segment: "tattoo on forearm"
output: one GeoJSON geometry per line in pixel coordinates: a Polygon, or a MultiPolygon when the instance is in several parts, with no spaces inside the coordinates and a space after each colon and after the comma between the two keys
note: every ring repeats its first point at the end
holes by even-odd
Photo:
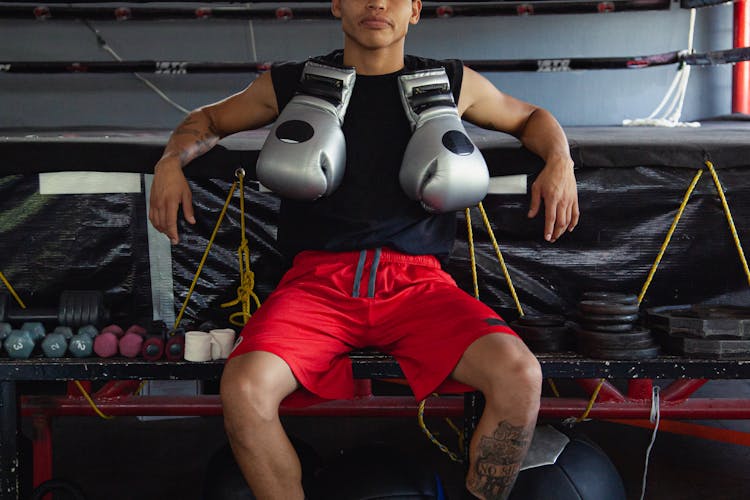
{"type": "Polygon", "coordinates": [[[502,420],[491,436],[482,436],[477,447],[477,455],[474,467],[472,482],[469,486],[471,490],[489,500],[506,499],[519,471],[522,460],[529,445],[533,432],[533,427],[514,426],[502,420]]]}
{"type": "Polygon", "coordinates": [[[220,139],[220,135],[209,115],[208,132],[202,131],[200,127],[196,128],[197,120],[193,118],[188,118],[174,131],[173,135],[189,135],[196,138],[195,142],[187,147],[179,151],[180,164],[184,167],[189,161],[211,149],[220,139]]]}
{"type": "Polygon", "coordinates": [[[496,130],[496,131],[500,130],[496,124],[491,120],[489,120],[479,125],[483,128],[490,130],[496,130]]]}

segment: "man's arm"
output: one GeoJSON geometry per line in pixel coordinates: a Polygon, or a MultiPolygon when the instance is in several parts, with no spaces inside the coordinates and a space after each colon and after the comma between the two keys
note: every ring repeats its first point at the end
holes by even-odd
{"type": "Polygon", "coordinates": [[[544,236],[547,241],[554,242],[567,230],[572,231],[578,223],[579,212],[576,183],[567,139],[559,123],[548,111],[519,100],[501,92],[483,76],[464,66],[464,74],[458,109],[463,119],[481,127],[511,134],[518,138],[527,149],[540,156],[545,162],[545,167],[531,186],[531,200],[528,217],[536,217],[543,200],[545,207],[545,221],[544,236]]]}
{"type": "Polygon", "coordinates": [[[191,192],[182,170],[188,163],[208,151],[222,138],[237,132],[259,128],[272,122],[278,114],[278,107],[269,71],[262,74],[246,89],[223,100],[194,110],[185,119],[172,133],[161,158],[157,163],[154,170],[155,174],[151,190],[149,218],[155,228],[168,236],[173,245],[178,242],[177,219],[178,210],[181,205],[184,218],[191,224],[195,223],[191,192]]]}

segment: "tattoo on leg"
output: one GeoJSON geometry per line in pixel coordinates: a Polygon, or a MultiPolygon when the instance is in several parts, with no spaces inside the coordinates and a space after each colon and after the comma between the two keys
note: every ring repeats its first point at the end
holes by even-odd
{"type": "Polygon", "coordinates": [[[473,470],[475,474],[468,486],[474,492],[483,496],[488,500],[503,499],[507,497],[518,473],[524,455],[529,445],[533,432],[533,427],[523,426],[514,426],[502,420],[491,436],[482,436],[477,446],[477,455],[473,470]]]}

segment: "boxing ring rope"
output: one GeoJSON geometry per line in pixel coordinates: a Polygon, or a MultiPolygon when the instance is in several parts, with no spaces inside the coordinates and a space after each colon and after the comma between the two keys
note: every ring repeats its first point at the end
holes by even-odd
{"type": "MultiPolygon", "coordinates": [[[[155,5],[141,5],[149,2],[121,2],[105,5],[101,2],[69,2],[21,0],[0,5],[0,18],[33,19],[41,20],[54,19],[140,20],[181,19],[205,19],[209,18],[228,19],[277,20],[281,21],[298,20],[333,19],[328,2],[306,0],[232,4],[221,2],[219,6],[211,5],[218,2],[201,2],[175,6],[155,5]]],[[[654,10],[668,10],[670,4],[668,0],[562,0],[558,1],[540,0],[499,2],[495,0],[455,0],[448,2],[424,2],[421,18],[510,16],[544,14],[606,13],[616,12],[654,10]]]]}
{"type": "MultiPolygon", "coordinates": [[[[562,72],[586,70],[640,69],[675,64],[684,64],[692,66],[707,66],[723,64],[732,64],[744,61],[750,61],[750,46],[695,54],[690,54],[683,51],[675,51],[644,56],[589,58],[570,58],[507,60],[463,60],[466,66],[481,72],[562,72]]],[[[131,61],[0,61],[0,73],[30,74],[91,73],[147,73],[177,75],[215,73],[260,73],[270,69],[273,62],[205,62],[145,60],[131,61]]]]}

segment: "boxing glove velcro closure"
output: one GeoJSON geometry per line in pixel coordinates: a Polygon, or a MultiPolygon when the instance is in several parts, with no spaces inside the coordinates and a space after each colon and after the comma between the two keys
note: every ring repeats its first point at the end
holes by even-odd
{"type": "Polygon", "coordinates": [[[305,65],[295,97],[298,101],[308,101],[305,96],[322,99],[334,107],[334,112],[338,118],[340,123],[343,123],[344,118],[353,89],[357,71],[352,67],[343,67],[327,65],[310,59],[305,65]]]}
{"type": "Polygon", "coordinates": [[[404,74],[399,77],[402,103],[413,130],[418,127],[420,123],[438,114],[449,113],[458,115],[450,86],[449,79],[443,67],[425,70],[404,74]]]}

